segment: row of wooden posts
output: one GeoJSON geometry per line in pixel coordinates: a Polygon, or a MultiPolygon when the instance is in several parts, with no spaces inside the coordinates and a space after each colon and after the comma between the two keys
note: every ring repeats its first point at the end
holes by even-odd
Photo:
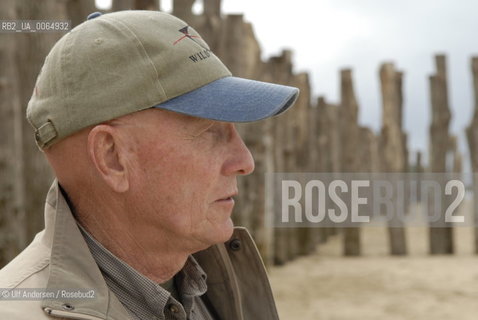
{"type": "MultiPolygon", "coordinates": [[[[266,173],[275,172],[374,172],[400,173],[418,171],[439,173],[450,172],[462,173],[462,156],[458,148],[457,137],[450,134],[449,127],[451,115],[448,95],[446,57],[438,54],[435,58],[436,72],[429,77],[431,122],[429,133],[429,165],[423,169],[421,152],[417,153],[415,163],[410,165],[406,133],[403,128],[403,97],[402,86],[405,75],[391,63],[382,64],[379,71],[382,101],[382,123],[380,132],[376,133],[358,123],[359,108],[354,89],[352,70],[346,69],[340,71],[340,102],[332,105],[323,97],[312,100],[308,73],[293,73],[292,52],[285,49],[280,56],[270,58],[266,61],[261,60],[261,51],[251,25],[243,20],[242,15],[220,16],[220,0],[208,2],[211,7],[205,7],[205,15],[195,16],[190,12],[193,2],[185,0],[179,16],[192,24],[212,46],[213,51],[222,59],[235,75],[299,87],[301,94],[296,106],[281,116],[261,122],[240,126],[241,133],[255,157],[256,163],[255,173],[240,180],[240,193],[234,217],[236,223],[247,226],[252,232],[267,263],[282,264],[300,255],[313,252],[316,246],[327,239],[330,235],[342,231],[344,240],[343,251],[345,255],[361,255],[360,228],[346,228],[342,230],[327,228],[314,229],[300,228],[274,228],[272,224],[273,204],[265,195],[266,173]],[[447,161],[451,157],[453,166],[447,168],[447,161]]],[[[430,254],[454,253],[453,228],[432,226],[429,230],[430,254]]],[[[390,255],[407,255],[405,228],[388,227],[390,255]]],[[[478,114],[475,112],[474,120],[467,131],[473,171],[478,170],[478,156],[472,157],[478,150],[478,114]]],[[[472,67],[475,91],[475,108],[478,108],[478,58],[472,60],[472,67]]],[[[478,232],[475,232],[475,246],[478,253],[478,232]]]]}
{"type": "MultiPolygon", "coordinates": [[[[403,98],[402,91],[403,73],[395,69],[392,63],[382,64],[379,74],[381,85],[383,111],[381,131],[377,134],[358,123],[359,106],[354,91],[352,71],[348,69],[340,71],[340,103],[331,104],[323,97],[312,100],[308,73],[293,73],[292,51],[284,50],[281,55],[262,61],[260,47],[250,23],[245,22],[242,15],[221,15],[221,0],[204,0],[204,14],[196,15],[192,13],[193,0],[174,0],[173,14],[185,20],[199,32],[213,50],[236,76],[300,87],[301,93],[295,106],[281,116],[256,123],[237,126],[254,156],[256,167],[254,174],[239,179],[240,193],[233,216],[235,223],[249,228],[267,264],[283,264],[300,255],[308,254],[332,235],[342,231],[344,238],[344,255],[360,255],[360,228],[337,229],[333,228],[274,228],[271,223],[273,202],[265,194],[265,174],[269,172],[407,172],[411,170],[408,159],[407,136],[403,129],[403,98]]],[[[53,177],[43,156],[36,148],[31,129],[24,119],[25,110],[37,74],[48,51],[61,34],[4,34],[0,42],[0,155],[0,265],[4,264],[19,252],[43,226],[42,212],[45,194],[53,177]]],[[[430,150],[428,172],[446,172],[445,159],[450,152],[455,160],[454,171],[461,172],[461,156],[457,148],[456,138],[449,134],[450,110],[448,103],[445,56],[436,56],[436,73],[430,77],[432,123],[430,127],[430,150]]],[[[93,1],[64,1],[46,0],[39,3],[23,0],[19,1],[5,0],[0,3],[0,19],[59,19],[70,18],[76,26],[89,13],[95,10],[93,1]]],[[[451,228],[430,228],[431,253],[451,253],[453,249],[451,228]]],[[[113,10],[134,9],[160,9],[159,0],[115,0],[113,10]]],[[[467,131],[473,169],[478,170],[478,115],[476,111],[472,123],[467,131]]],[[[407,254],[404,228],[389,228],[390,254],[407,254]]],[[[474,92],[478,95],[478,60],[473,59],[474,92]]],[[[421,155],[417,154],[417,168],[421,166],[421,155]]],[[[478,99],[475,95],[475,106],[478,107],[478,99]]]]}
{"type": "MultiPolygon", "coordinates": [[[[262,191],[257,192],[257,188],[265,184],[264,174],[268,172],[340,172],[344,173],[363,172],[385,172],[390,173],[427,172],[439,173],[450,172],[462,173],[462,155],[458,149],[457,138],[449,134],[449,124],[451,116],[447,93],[446,58],[442,54],[435,57],[436,73],[429,78],[430,84],[432,121],[430,125],[429,166],[424,168],[422,162],[422,154],[418,151],[414,165],[410,163],[407,145],[407,135],[403,129],[403,97],[402,93],[403,73],[396,70],[392,62],[381,65],[379,73],[382,97],[382,124],[380,132],[376,134],[369,129],[358,124],[358,105],[354,91],[351,70],[347,69],[340,72],[341,101],[337,104],[329,104],[322,96],[315,102],[309,99],[310,88],[307,74],[294,74],[290,72],[290,52],[286,51],[279,57],[271,58],[266,64],[268,73],[258,79],[269,80],[274,79],[284,84],[299,86],[302,96],[295,107],[280,117],[261,123],[244,125],[243,134],[256,157],[258,164],[255,175],[242,179],[243,192],[237,210],[236,221],[252,229],[263,255],[276,264],[282,264],[300,255],[313,252],[316,246],[338,232],[343,234],[343,255],[355,256],[361,254],[360,228],[344,228],[340,230],[328,228],[311,229],[303,228],[273,228],[263,221],[271,221],[269,215],[273,213],[262,191]],[[450,155],[453,159],[451,168],[446,165],[450,155]],[[266,214],[258,216],[258,211],[266,214]]],[[[440,227],[432,226],[429,230],[430,254],[451,254],[454,250],[452,226],[440,227]]],[[[405,227],[396,227],[397,220],[395,226],[388,228],[388,241],[391,255],[407,255],[405,227]]],[[[473,134],[478,138],[478,122],[476,113],[474,119],[467,131],[471,155],[475,154],[473,148],[478,141],[473,134]]],[[[478,82],[477,59],[473,59],[473,78],[478,82]]],[[[477,160],[472,157],[474,171],[478,169],[477,160]]],[[[478,249],[478,238],[475,243],[478,249]]]]}

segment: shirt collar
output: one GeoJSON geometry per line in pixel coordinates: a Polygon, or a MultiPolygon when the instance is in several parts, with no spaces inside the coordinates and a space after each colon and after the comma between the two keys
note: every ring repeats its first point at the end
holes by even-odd
{"type": "MultiPolygon", "coordinates": [[[[92,255],[103,275],[108,286],[117,296],[121,303],[131,312],[142,318],[153,318],[158,315],[164,317],[165,307],[173,301],[177,302],[172,296],[170,292],[165,289],[159,284],[140,273],[128,264],[117,257],[107,249],[100,243],[80,225],[78,224],[92,255]]],[[[207,277],[205,273],[193,256],[189,256],[184,266],[175,276],[175,282],[186,312],[188,311],[191,299],[195,297],[203,295],[207,290],[206,281],[207,277]]]]}

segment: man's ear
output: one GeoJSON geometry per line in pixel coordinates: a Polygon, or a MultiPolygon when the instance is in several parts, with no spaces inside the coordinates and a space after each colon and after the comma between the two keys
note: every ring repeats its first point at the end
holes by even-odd
{"type": "Polygon", "coordinates": [[[126,164],[124,156],[126,156],[120,151],[124,150],[120,146],[120,140],[118,134],[117,129],[109,125],[102,124],[96,126],[89,132],[87,145],[88,153],[97,170],[98,173],[105,183],[109,186],[116,192],[121,193],[127,191],[129,188],[129,183],[126,164]]]}

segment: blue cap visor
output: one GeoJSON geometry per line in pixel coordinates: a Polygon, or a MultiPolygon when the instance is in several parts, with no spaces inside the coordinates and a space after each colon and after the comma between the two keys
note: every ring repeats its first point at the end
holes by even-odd
{"type": "Polygon", "coordinates": [[[297,88],[235,77],[226,77],[214,81],[204,86],[172,99],[155,106],[154,107],[168,110],[197,117],[229,122],[249,122],[264,119],[281,113],[293,105],[297,98],[299,91],[297,88]]]}

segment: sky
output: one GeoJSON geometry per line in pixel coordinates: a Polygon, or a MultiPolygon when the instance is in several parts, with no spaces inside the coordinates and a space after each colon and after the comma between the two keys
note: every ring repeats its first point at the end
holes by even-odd
{"type": "MultiPolygon", "coordinates": [[[[381,98],[378,71],[383,62],[393,62],[397,69],[404,72],[404,129],[409,135],[409,148],[412,154],[418,150],[428,152],[428,130],[430,123],[429,75],[435,72],[434,54],[446,54],[447,58],[449,93],[452,116],[450,131],[459,137],[459,144],[464,157],[468,159],[468,149],[463,129],[470,123],[473,112],[473,97],[470,61],[472,56],[478,56],[478,40],[475,33],[478,28],[478,1],[473,0],[327,0],[223,0],[223,13],[243,13],[246,20],[252,23],[262,49],[264,59],[279,54],[284,49],[293,49],[295,72],[309,72],[314,100],[320,95],[332,103],[339,103],[339,71],[343,68],[352,68],[356,95],[360,106],[359,121],[361,125],[368,126],[378,133],[381,125],[381,98]]],[[[162,11],[171,11],[171,0],[161,0],[162,11]]],[[[199,14],[203,8],[198,0],[193,10],[199,14]]],[[[97,4],[103,6],[108,0],[97,0],[97,4]]]]}

